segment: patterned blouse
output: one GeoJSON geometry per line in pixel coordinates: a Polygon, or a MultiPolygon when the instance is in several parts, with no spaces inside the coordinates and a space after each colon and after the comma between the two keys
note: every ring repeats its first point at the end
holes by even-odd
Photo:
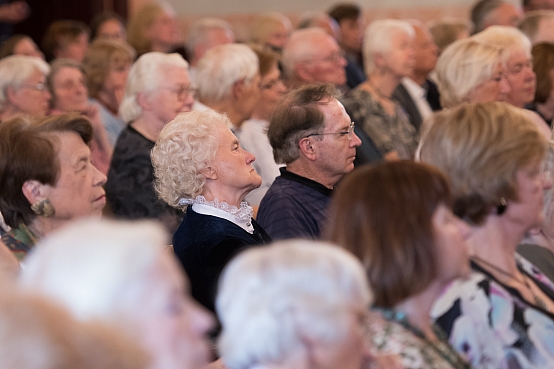
{"type": "Polygon", "coordinates": [[[433,327],[439,339],[437,342],[430,342],[415,328],[409,324],[404,314],[389,310],[378,310],[379,312],[372,313],[369,322],[367,334],[373,356],[392,355],[400,360],[396,363],[406,369],[467,369],[471,368],[454,350],[448,343],[444,333],[437,327],[433,327]]]}
{"type": "Polygon", "coordinates": [[[2,235],[1,239],[14,255],[18,261],[22,261],[25,257],[31,250],[37,242],[38,238],[34,233],[29,230],[30,229],[21,222],[18,228],[13,228],[8,232],[2,235]]]}
{"type": "MultiPolygon", "coordinates": [[[[554,368],[554,315],[547,311],[524,300],[517,290],[503,284],[476,264],[472,263],[473,272],[468,279],[453,282],[436,302],[431,313],[434,320],[446,333],[452,346],[476,368],[490,369],[503,368],[521,368],[532,369],[554,368]]],[[[554,298],[554,284],[547,278],[532,264],[516,254],[516,259],[519,269],[536,283],[547,296],[554,298]]]]}
{"type": "Polygon", "coordinates": [[[410,123],[405,113],[402,109],[399,104],[395,102],[395,116],[389,116],[380,103],[372,97],[370,93],[360,88],[356,88],[348,93],[342,100],[346,110],[352,119],[357,125],[361,126],[373,141],[383,156],[392,151],[397,151],[401,159],[413,159],[415,151],[418,145],[419,138],[415,128],[410,123]]]}

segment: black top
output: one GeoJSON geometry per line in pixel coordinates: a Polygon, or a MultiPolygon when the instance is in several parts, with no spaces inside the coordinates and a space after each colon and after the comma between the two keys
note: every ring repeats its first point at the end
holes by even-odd
{"type": "Polygon", "coordinates": [[[249,247],[269,243],[271,239],[265,231],[253,220],[254,233],[250,234],[242,228],[228,220],[214,216],[196,213],[190,205],[186,212],[186,216],[173,237],[173,245],[175,253],[182,264],[190,280],[192,296],[209,310],[215,312],[214,305],[219,275],[230,260],[241,251],[249,247]]]}
{"type": "Polygon", "coordinates": [[[117,218],[132,219],[142,219],[146,218],[157,219],[173,234],[183,218],[183,213],[158,198],[153,186],[154,172],[150,156],[151,151],[155,143],[146,138],[129,125],[120,135],[116,143],[105,187],[107,199],[113,213],[117,218]]]}

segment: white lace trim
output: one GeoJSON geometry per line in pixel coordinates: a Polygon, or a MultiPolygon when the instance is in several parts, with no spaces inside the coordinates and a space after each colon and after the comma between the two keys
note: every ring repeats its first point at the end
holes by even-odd
{"type": "Polygon", "coordinates": [[[212,201],[207,201],[205,197],[199,194],[195,199],[191,199],[181,198],[179,201],[179,205],[183,206],[187,205],[196,204],[200,204],[210,206],[224,211],[234,216],[234,217],[238,222],[249,223],[253,215],[253,211],[252,207],[247,204],[247,202],[241,202],[239,209],[234,205],[229,205],[226,201],[220,202],[217,198],[212,201]]]}

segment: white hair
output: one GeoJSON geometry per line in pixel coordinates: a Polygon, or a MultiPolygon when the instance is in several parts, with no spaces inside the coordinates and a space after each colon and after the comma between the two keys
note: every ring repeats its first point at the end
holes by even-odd
{"type": "Polygon", "coordinates": [[[155,290],[156,286],[149,285],[151,280],[147,276],[157,263],[162,252],[167,237],[161,226],[152,222],[121,222],[91,219],[76,222],[40,241],[33,251],[25,260],[25,264],[20,275],[20,283],[25,288],[47,295],[70,310],[78,319],[85,320],[97,318],[114,322],[127,328],[125,319],[130,312],[128,308],[140,306],[145,301],[130,301],[138,295],[137,290],[144,289],[147,285],[155,290]]]}
{"type": "Polygon", "coordinates": [[[368,75],[373,72],[375,68],[374,55],[378,53],[386,54],[390,52],[393,39],[395,37],[400,33],[404,33],[413,39],[415,36],[415,32],[412,25],[408,22],[394,19],[380,19],[372,22],[366,29],[363,44],[363,49],[364,61],[366,65],[365,71],[368,75]]]}
{"type": "Polygon", "coordinates": [[[37,57],[18,55],[13,55],[0,59],[0,110],[5,108],[7,101],[6,91],[8,87],[19,88],[24,81],[37,71],[41,72],[45,77],[50,71],[50,66],[43,60],[37,57]]]}
{"type": "Polygon", "coordinates": [[[192,23],[188,30],[187,39],[185,45],[186,50],[192,58],[194,58],[197,45],[207,42],[208,34],[214,30],[221,30],[233,38],[234,38],[234,33],[229,23],[222,19],[210,17],[200,19],[192,23]]]}
{"type": "Polygon", "coordinates": [[[170,67],[182,68],[188,72],[188,63],[177,53],[168,54],[157,52],[151,52],[141,55],[130,69],[125,90],[125,94],[119,109],[119,113],[124,122],[128,123],[135,120],[140,117],[142,113],[142,109],[138,103],[137,96],[140,93],[145,93],[157,90],[160,85],[164,81],[164,77],[169,79],[171,76],[165,77],[165,71],[170,67]]]}
{"type": "Polygon", "coordinates": [[[504,51],[502,55],[502,60],[505,64],[509,58],[516,52],[523,51],[527,57],[531,58],[531,52],[532,44],[528,37],[521,31],[514,27],[493,25],[488,27],[484,30],[472,36],[476,41],[502,48],[504,51]]]}
{"type": "Polygon", "coordinates": [[[332,38],[323,28],[317,27],[311,27],[293,31],[283,50],[281,61],[283,68],[283,73],[285,77],[289,79],[294,77],[295,73],[296,65],[301,62],[311,60],[318,56],[318,50],[317,46],[322,38],[332,38]]]}
{"type": "Polygon", "coordinates": [[[252,49],[245,45],[241,44],[225,44],[216,46],[207,51],[200,60],[197,66],[195,78],[198,88],[200,99],[203,102],[217,103],[223,101],[231,95],[233,84],[238,81],[243,80],[248,84],[259,72],[259,63],[258,58],[252,49]]]}
{"type": "Polygon", "coordinates": [[[346,319],[356,306],[366,310],[369,306],[370,296],[366,275],[359,261],[352,255],[337,246],[324,243],[304,240],[283,241],[268,247],[250,249],[242,253],[227,266],[221,277],[216,307],[222,326],[222,333],[219,340],[220,353],[228,367],[235,369],[244,369],[259,364],[280,362],[294,354],[302,345],[303,339],[333,343],[343,339],[346,334],[346,319]]]}

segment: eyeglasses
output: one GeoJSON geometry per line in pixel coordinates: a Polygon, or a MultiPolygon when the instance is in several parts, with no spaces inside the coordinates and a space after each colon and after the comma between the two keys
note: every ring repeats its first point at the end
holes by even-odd
{"type": "Polygon", "coordinates": [[[325,57],[317,59],[311,60],[306,60],[305,63],[309,63],[321,61],[325,62],[336,63],[340,61],[345,58],[345,54],[342,50],[338,50],[325,57]]]}
{"type": "Polygon", "coordinates": [[[48,87],[43,83],[39,83],[37,84],[21,84],[20,87],[34,89],[32,90],[43,91],[48,91],[48,87]]]}
{"type": "Polygon", "coordinates": [[[283,83],[282,79],[274,79],[266,83],[265,84],[260,82],[259,85],[260,89],[263,90],[269,90],[275,87],[280,83],[283,83]]]}
{"type": "Polygon", "coordinates": [[[194,87],[183,85],[180,86],[176,88],[170,87],[162,87],[170,91],[175,94],[179,100],[183,99],[189,96],[196,97],[198,89],[194,87]]]}
{"type": "Polygon", "coordinates": [[[330,133],[313,133],[306,136],[305,137],[317,136],[332,135],[337,135],[340,137],[347,137],[349,141],[352,137],[352,134],[354,130],[355,124],[356,123],[352,122],[351,123],[348,129],[348,130],[338,132],[330,133]]]}

